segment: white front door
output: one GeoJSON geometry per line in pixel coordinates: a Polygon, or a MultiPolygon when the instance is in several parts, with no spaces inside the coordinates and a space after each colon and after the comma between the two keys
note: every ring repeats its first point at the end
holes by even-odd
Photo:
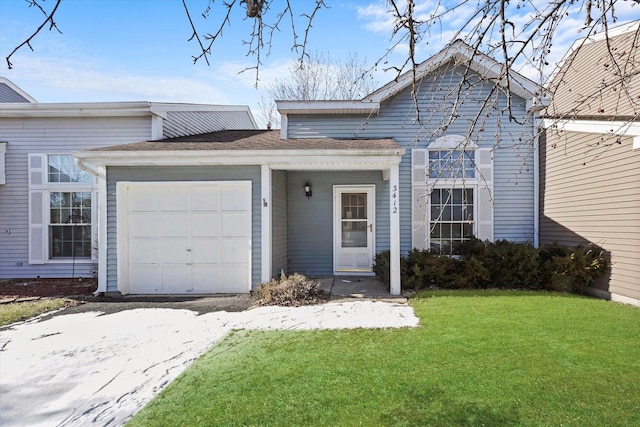
{"type": "Polygon", "coordinates": [[[374,231],[375,220],[374,215],[375,185],[346,186],[338,185],[334,187],[334,274],[370,274],[372,270],[372,265],[374,254],[375,230],[374,231]]]}

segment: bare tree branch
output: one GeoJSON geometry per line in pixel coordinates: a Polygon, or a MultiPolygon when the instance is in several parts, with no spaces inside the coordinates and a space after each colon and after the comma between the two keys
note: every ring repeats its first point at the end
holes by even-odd
{"type": "Polygon", "coordinates": [[[28,0],[29,7],[36,6],[45,16],[45,18],[41,25],[25,40],[20,44],[14,48],[11,52],[6,58],[6,62],[9,69],[13,69],[13,65],[11,61],[11,57],[21,48],[26,45],[33,51],[34,50],[31,44],[32,39],[49,23],[49,29],[50,31],[54,29],[58,31],[61,35],[63,33],[58,27],[54,20],[54,16],[62,0],[57,0],[51,12],[48,14],[38,2],[38,0],[28,0]]]}

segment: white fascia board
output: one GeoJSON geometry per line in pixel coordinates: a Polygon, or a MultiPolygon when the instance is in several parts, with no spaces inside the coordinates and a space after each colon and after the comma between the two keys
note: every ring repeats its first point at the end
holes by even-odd
{"type": "Polygon", "coordinates": [[[405,152],[404,148],[389,150],[349,150],[347,155],[344,150],[306,150],[302,152],[298,150],[247,151],[231,150],[204,151],[204,150],[177,151],[99,152],[85,151],[71,153],[77,158],[79,163],[95,167],[118,166],[178,166],[201,165],[270,165],[272,169],[307,169],[311,168],[339,170],[366,170],[387,168],[400,163],[401,159],[405,152]]]}
{"type": "Polygon", "coordinates": [[[276,101],[277,110],[282,114],[365,114],[378,113],[380,106],[379,102],[364,100],[346,100],[344,101],[276,101]]]}
{"type": "MultiPolygon", "coordinates": [[[[460,41],[456,41],[419,65],[416,70],[416,77],[419,82],[426,75],[434,71],[452,59],[458,63],[469,63],[469,68],[479,74],[484,78],[495,79],[501,76],[503,67],[498,61],[480,52],[474,52],[471,47],[460,41]]],[[[510,70],[511,81],[510,88],[513,93],[527,100],[540,96],[542,87],[513,70],[510,70]]],[[[409,85],[413,82],[412,72],[408,72],[369,95],[364,99],[381,102],[392,96],[409,85]]],[[[506,89],[506,83],[502,80],[497,83],[502,87],[506,89]]]]}
{"type": "Polygon", "coordinates": [[[600,121],[592,120],[566,120],[544,119],[544,128],[556,128],[562,130],[573,132],[604,134],[610,134],[624,136],[640,136],[640,122],[610,121],[604,120],[600,121]]]}
{"type": "Polygon", "coordinates": [[[0,116],[5,117],[110,117],[133,116],[151,116],[150,107],[148,102],[111,102],[109,103],[9,103],[4,104],[0,103],[0,116]]]}

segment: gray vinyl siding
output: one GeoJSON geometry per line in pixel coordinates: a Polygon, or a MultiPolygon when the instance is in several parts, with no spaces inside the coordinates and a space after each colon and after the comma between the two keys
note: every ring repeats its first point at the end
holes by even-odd
{"type": "Polygon", "coordinates": [[[14,90],[5,83],[0,83],[0,103],[29,103],[30,101],[14,90]]]}
{"type": "Polygon", "coordinates": [[[287,231],[288,226],[287,215],[287,173],[284,171],[272,171],[272,277],[279,277],[281,271],[288,272],[287,259],[288,234],[287,231]]]}
{"type": "Polygon", "coordinates": [[[287,175],[288,210],[288,273],[299,273],[311,276],[333,275],[333,185],[343,185],[374,184],[376,190],[375,223],[376,235],[376,252],[389,249],[389,211],[388,182],[383,182],[381,171],[339,171],[323,172],[311,171],[307,172],[289,171],[287,175]],[[312,184],[313,196],[307,200],[303,187],[306,182],[312,184]]]}
{"type": "Polygon", "coordinates": [[[107,292],[117,292],[117,221],[116,184],[121,181],[142,182],[185,181],[225,181],[248,180],[252,181],[252,270],[251,275],[253,288],[259,283],[261,275],[261,235],[260,231],[261,213],[261,187],[260,180],[261,172],[259,166],[198,166],[176,167],[107,167],[107,292]]]}
{"type": "Polygon", "coordinates": [[[170,138],[182,136],[186,136],[223,130],[231,130],[254,129],[255,125],[251,118],[249,111],[171,111],[167,113],[167,119],[163,119],[163,138],[170,138]]]}
{"type": "Polygon", "coordinates": [[[33,277],[64,278],[72,275],[85,277],[93,275],[94,264],[85,260],[81,262],[60,262],[29,265],[28,173],[27,153],[65,154],[84,149],[149,139],[151,135],[151,123],[149,117],[117,118],[16,118],[1,117],[0,122],[0,141],[7,141],[6,164],[6,185],[0,185],[0,278],[29,278],[33,277]]]}
{"type": "Polygon", "coordinates": [[[547,243],[558,242],[569,245],[585,245],[589,243],[600,245],[610,254],[613,263],[610,276],[599,283],[599,287],[612,293],[640,300],[640,150],[632,150],[633,137],[620,138],[620,145],[612,138],[605,139],[604,144],[597,146],[603,136],[586,133],[564,132],[560,135],[549,129],[541,145],[540,242],[547,243]]]}
{"type": "MultiPolygon", "coordinates": [[[[416,121],[415,108],[410,86],[381,104],[379,113],[370,117],[363,115],[288,115],[288,138],[328,137],[341,138],[367,138],[390,137],[408,150],[400,165],[400,226],[401,252],[406,253],[411,247],[411,148],[425,148],[438,137],[445,135],[467,135],[471,121],[477,115],[479,103],[489,94],[490,84],[479,85],[474,89],[467,90],[462,97],[457,117],[444,132],[440,129],[451,113],[450,102],[443,101],[442,94],[452,93],[461,78],[462,69],[449,70],[445,67],[440,70],[439,78],[425,78],[419,90],[419,105],[422,124],[416,121]]],[[[482,148],[495,148],[494,163],[494,239],[505,239],[513,241],[533,241],[534,210],[533,128],[525,107],[525,99],[512,95],[512,112],[521,124],[508,120],[508,115],[500,112],[507,107],[507,98],[501,93],[494,109],[480,116],[484,118],[471,135],[471,139],[482,148]]]]}

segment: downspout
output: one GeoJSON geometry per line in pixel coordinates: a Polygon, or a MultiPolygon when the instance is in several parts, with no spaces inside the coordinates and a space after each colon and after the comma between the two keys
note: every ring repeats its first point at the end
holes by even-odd
{"type": "Polygon", "coordinates": [[[539,120],[535,112],[533,117],[534,145],[534,160],[533,164],[534,172],[534,177],[533,181],[534,189],[533,188],[534,198],[533,202],[534,208],[534,227],[533,246],[538,249],[539,245],[539,222],[540,214],[539,210],[540,206],[540,179],[539,172],[540,174],[539,155],[539,120]]]}

